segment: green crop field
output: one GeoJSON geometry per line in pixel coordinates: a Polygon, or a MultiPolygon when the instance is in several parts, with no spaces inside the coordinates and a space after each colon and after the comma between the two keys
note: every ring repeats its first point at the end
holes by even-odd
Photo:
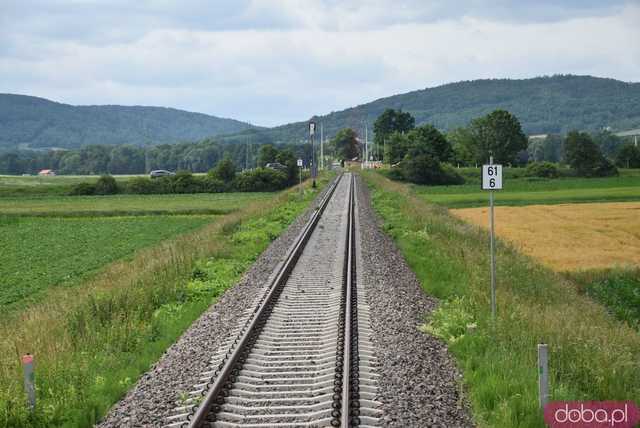
{"type": "MultiPolygon", "coordinates": [[[[187,327],[229,287],[233,285],[266,247],[309,205],[319,190],[308,185],[301,197],[297,188],[275,193],[240,194],[30,198],[4,200],[0,208],[0,306],[6,313],[0,317],[0,426],[22,427],[35,426],[93,426],[187,327]],[[27,412],[21,381],[20,354],[33,353],[37,359],[38,405],[34,414],[27,412]],[[225,215],[156,215],[157,210],[182,210],[186,207],[194,211],[214,207],[229,210],[225,215]],[[142,215],[110,217],[104,214],[115,210],[137,212],[142,215]],[[40,218],[29,213],[47,213],[40,218]],[[86,213],[95,209],[96,217],[86,213]]],[[[330,177],[322,176],[319,189],[326,184],[330,177]]]]}
{"type": "MultiPolygon", "coordinates": [[[[96,182],[100,176],[94,175],[70,175],[48,176],[33,176],[35,175],[25,176],[0,175],[0,188],[13,187],[22,187],[29,186],[33,187],[44,186],[49,186],[70,185],[77,184],[81,182],[96,182]]],[[[115,175],[114,178],[119,181],[125,181],[131,178],[145,176],[147,175],[115,175]]]]}
{"type": "Polygon", "coordinates": [[[273,198],[273,194],[267,193],[218,193],[214,194],[143,195],[84,196],[11,197],[0,198],[0,215],[57,216],[98,216],[121,215],[178,214],[223,214],[236,210],[250,201],[273,198]]]}
{"type": "MultiPolygon", "coordinates": [[[[510,173],[505,173],[503,190],[497,191],[495,201],[496,205],[516,205],[549,204],[587,202],[609,202],[640,201],[640,175],[637,170],[623,170],[619,177],[595,178],[564,178],[552,179],[530,178],[509,178],[510,173]]],[[[488,203],[488,192],[480,190],[479,177],[478,181],[471,184],[452,186],[414,186],[415,192],[429,202],[456,208],[483,206],[488,203]]],[[[466,171],[465,176],[469,177],[470,173],[466,171]]]]}
{"type": "Polygon", "coordinates": [[[170,237],[193,230],[214,220],[213,216],[147,216],[141,217],[85,218],[0,218],[0,276],[2,283],[0,290],[0,306],[6,307],[34,297],[38,293],[50,287],[62,284],[72,285],[76,283],[110,262],[130,255],[138,249],[155,244],[170,237]]]}

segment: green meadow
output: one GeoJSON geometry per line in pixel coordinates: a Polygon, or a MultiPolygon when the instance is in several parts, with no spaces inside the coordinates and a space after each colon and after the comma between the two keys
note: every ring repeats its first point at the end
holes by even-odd
{"type": "MultiPolygon", "coordinates": [[[[451,215],[445,207],[430,202],[424,188],[391,181],[376,173],[364,173],[365,178],[371,189],[373,206],[382,219],[384,231],[393,238],[427,293],[440,299],[440,305],[421,327],[424,332],[438,336],[447,343],[464,375],[461,387],[467,391],[478,426],[534,428],[545,426],[538,404],[537,343],[548,343],[551,400],[640,400],[640,335],[637,330],[638,271],[591,273],[568,277],[552,271],[498,239],[497,249],[497,318],[492,322],[490,307],[489,240],[486,232],[451,215]]],[[[601,186],[608,185],[607,181],[600,181],[601,186]]],[[[581,181],[569,181],[577,186],[581,181]]]]}
{"type": "MultiPolygon", "coordinates": [[[[621,170],[620,176],[601,178],[558,178],[552,179],[525,177],[520,176],[519,171],[511,171],[507,169],[504,174],[503,189],[495,192],[495,205],[523,205],[591,202],[617,202],[640,201],[640,170],[621,170]]],[[[453,208],[461,208],[483,206],[488,205],[488,192],[480,190],[480,170],[476,169],[465,168],[463,173],[468,184],[452,186],[413,186],[415,193],[429,202],[453,208]]]]}
{"type": "MultiPolygon", "coordinates": [[[[133,195],[86,197],[47,196],[0,199],[0,276],[3,280],[0,291],[0,386],[0,427],[89,427],[94,425],[106,412],[188,327],[204,311],[249,268],[264,249],[308,206],[318,192],[306,184],[302,199],[297,188],[275,193],[241,193],[182,195],[133,195]],[[34,353],[37,366],[38,405],[35,413],[28,412],[21,384],[20,354],[34,353]]],[[[320,178],[320,189],[328,182],[329,176],[320,178]]]]}

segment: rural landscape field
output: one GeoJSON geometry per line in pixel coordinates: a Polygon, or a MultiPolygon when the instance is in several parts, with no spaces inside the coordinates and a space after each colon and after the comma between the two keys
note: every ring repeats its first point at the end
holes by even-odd
{"type": "Polygon", "coordinates": [[[0,4],[0,428],[640,428],[640,6],[639,0],[563,1],[278,0],[154,1],[20,0],[0,4]]]}
{"type": "MultiPolygon", "coordinates": [[[[161,195],[54,196],[48,188],[43,196],[12,196],[0,198],[0,230],[3,236],[2,245],[0,304],[3,310],[0,319],[2,357],[0,423],[4,426],[75,426],[95,422],[110,405],[191,321],[242,274],[259,253],[307,204],[315,193],[307,190],[302,200],[298,192],[161,195]],[[39,391],[38,413],[30,416],[20,404],[20,367],[14,357],[25,353],[37,355],[39,391]]],[[[52,186],[73,184],[98,178],[80,177],[71,179],[55,177],[52,186]]],[[[18,178],[15,185],[41,186],[32,179],[18,178]]]]}

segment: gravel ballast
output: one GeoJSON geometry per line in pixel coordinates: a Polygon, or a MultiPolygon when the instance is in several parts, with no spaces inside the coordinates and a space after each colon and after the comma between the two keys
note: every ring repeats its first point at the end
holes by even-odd
{"type": "Polygon", "coordinates": [[[249,305],[264,291],[264,287],[273,270],[284,258],[288,249],[304,226],[327,189],[324,189],[306,211],[294,221],[280,237],[273,241],[236,285],[228,289],[218,301],[214,304],[170,347],[156,364],[142,376],[124,398],[113,407],[98,427],[103,428],[160,427],[166,425],[166,418],[171,415],[181,394],[192,390],[200,374],[204,371],[212,355],[240,321],[238,314],[243,314],[249,305]]]}
{"type": "Polygon", "coordinates": [[[443,341],[418,330],[418,326],[424,323],[426,317],[437,305],[437,300],[425,294],[418,280],[407,264],[392,239],[381,231],[380,222],[371,205],[368,190],[362,179],[358,176],[358,215],[360,239],[360,263],[358,271],[358,280],[363,281],[371,314],[372,339],[377,350],[379,381],[378,387],[384,413],[382,420],[383,426],[408,428],[437,427],[473,427],[474,423],[460,389],[460,374],[443,341]]]}
{"type": "MultiPolygon", "coordinates": [[[[386,427],[473,427],[474,423],[462,397],[459,384],[460,374],[443,341],[418,331],[425,318],[437,305],[437,301],[424,293],[419,282],[390,238],[381,231],[379,220],[371,207],[368,190],[362,180],[358,177],[358,202],[359,246],[358,281],[362,281],[366,289],[366,299],[370,307],[371,339],[375,347],[378,364],[375,371],[380,375],[378,389],[383,412],[380,422],[386,427]]],[[[144,374],[122,400],[116,404],[98,426],[102,428],[123,427],[160,427],[165,425],[182,393],[190,391],[220,345],[241,319],[247,308],[263,291],[269,277],[303,227],[322,196],[321,194],[305,213],[298,218],[282,235],[271,244],[235,286],[231,288],[193,324],[148,372],[144,374]]]]}

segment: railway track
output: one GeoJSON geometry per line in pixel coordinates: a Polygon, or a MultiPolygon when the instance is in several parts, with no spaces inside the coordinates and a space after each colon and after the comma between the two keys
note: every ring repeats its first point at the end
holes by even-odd
{"type": "Polygon", "coordinates": [[[264,293],[240,318],[237,328],[231,332],[191,392],[178,402],[174,413],[167,421],[167,427],[369,427],[378,426],[380,413],[378,409],[375,367],[377,363],[370,340],[369,313],[364,287],[359,283],[357,269],[359,252],[355,192],[356,183],[352,174],[344,174],[333,182],[306,225],[289,250],[284,261],[278,265],[264,288],[264,293]]]}

